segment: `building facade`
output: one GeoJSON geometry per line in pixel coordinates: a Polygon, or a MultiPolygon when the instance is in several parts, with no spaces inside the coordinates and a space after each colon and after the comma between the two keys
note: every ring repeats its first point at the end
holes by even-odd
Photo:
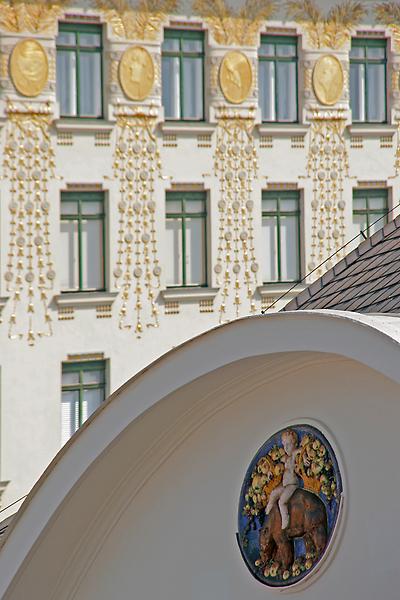
{"type": "Polygon", "coordinates": [[[1,206],[1,471],[4,505],[25,494],[61,446],[112,391],[167,350],[214,326],[270,307],[286,290],[294,289],[273,307],[279,308],[313,278],[321,275],[358,242],[342,247],[365,227],[367,235],[398,213],[400,85],[400,24],[385,3],[369,9],[351,3],[340,7],[324,2],[313,16],[298,2],[276,7],[270,2],[229,5],[202,1],[179,5],[173,0],[121,5],[101,0],[85,4],[0,3],[0,117],[3,176],[0,182],[1,206]]]}

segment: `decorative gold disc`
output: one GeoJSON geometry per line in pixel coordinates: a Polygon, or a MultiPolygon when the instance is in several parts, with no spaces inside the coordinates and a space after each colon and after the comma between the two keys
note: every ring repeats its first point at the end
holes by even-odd
{"type": "Polygon", "coordinates": [[[219,80],[221,89],[224,96],[230,103],[239,104],[243,102],[248,96],[252,87],[252,80],[253,80],[251,64],[247,57],[242,52],[236,51],[229,51],[224,57],[221,63],[219,74],[219,80]]]}
{"type": "Polygon", "coordinates": [[[313,86],[316,97],[321,104],[328,105],[334,105],[342,97],[344,82],[344,78],[342,66],[339,60],[334,55],[324,55],[318,59],[314,67],[313,74],[313,86]]]}
{"type": "Polygon", "coordinates": [[[40,94],[47,82],[48,78],[48,60],[47,55],[42,45],[37,41],[33,39],[26,39],[17,43],[12,52],[10,60],[10,75],[16,89],[21,95],[29,97],[34,97],[40,94]]]}
{"type": "Polygon", "coordinates": [[[138,46],[132,46],[125,51],[119,63],[119,78],[121,86],[126,96],[132,100],[137,101],[142,101],[147,97],[153,88],[154,80],[154,64],[151,56],[145,48],[138,46]]]}

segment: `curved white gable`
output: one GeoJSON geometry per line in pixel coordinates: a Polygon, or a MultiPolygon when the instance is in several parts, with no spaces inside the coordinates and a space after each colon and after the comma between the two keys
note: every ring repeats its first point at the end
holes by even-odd
{"type": "Polygon", "coordinates": [[[238,495],[245,471],[256,449],[274,432],[291,422],[319,423],[337,449],[345,482],[345,516],[341,536],[327,560],[327,569],[303,591],[293,592],[293,598],[374,600],[381,595],[387,600],[398,600],[397,574],[400,521],[397,514],[400,480],[397,476],[400,368],[397,320],[335,312],[313,312],[279,314],[243,319],[215,329],[175,349],[123,386],[57,456],[33,491],[20,514],[0,554],[0,597],[16,600],[28,598],[104,600],[129,598],[175,600],[266,598],[278,595],[251,578],[241,558],[235,540],[238,495]]]}

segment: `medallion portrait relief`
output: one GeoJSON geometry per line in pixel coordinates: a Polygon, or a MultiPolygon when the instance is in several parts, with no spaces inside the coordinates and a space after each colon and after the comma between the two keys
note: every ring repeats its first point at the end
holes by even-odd
{"type": "Polygon", "coordinates": [[[47,82],[48,78],[48,62],[47,55],[42,45],[37,41],[33,39],[26,39],[17,43],[12,52],[10,60],[10,75],[13,83],[17,91],[22,95],[28,97],[34,97],[40,94],[47,82]]]}
{"type": "Polygon", "coordinates": [[[252,87],[252,70],[251,65],[248,59],[242,52],[236,51],[229,51],[224,57],[221,63],[219,75],[220,85],[223,94],[230,103],[239,104],[243,102],[248,96],[252,87]]]}
{"type": "Polygon", "coordinates": [[[149,95],[153,87],[154,81],[154,64],[151,56],[146,49],[138,46],[134,46],[127,49],[124,53],[120,61],[119,68],[119,78],[121,86],[126,96],[130,99],[136,101],[142,101],[149,95]]]}
{"type": "Polygon", "coordinates": [[[313,74],[313,86],[316,97],[321,104],[328,105],[332,105],[339,101],[343,93],[344,79],[342,66],[339,60],[334,55],[326,55],[319,58],[314,67],[313,74]]]}
{"type": "Polygon", "coordinates": [[[248,568],[259,581],[271,587],[287,587],[299,582],[315,569],[328,549],[339,516],[342,497],[342,481],[337,461],[332,448],[325,436],[317,429],[308,425],[296,425],[275,434],[261,447],[252,461],[246,474],[240,497],[238,521],[238,539],[240,550],[248,568]]]}

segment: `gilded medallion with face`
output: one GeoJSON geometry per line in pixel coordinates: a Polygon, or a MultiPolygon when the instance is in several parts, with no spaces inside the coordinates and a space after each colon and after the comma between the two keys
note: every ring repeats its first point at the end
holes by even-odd
{"type": "Polygon", "coordinates": [[[119,63],[119,78],[121,86],[126,96],[130,99],[136,101],[142,101],[149,95],[153,87],[154,81],[154,64],[151,56],[145,48],[137,46],[132,46],[125,51],[119,63]]]}
{"type": "Polygon", "coordinates": [[[248,96],[252,87],[252,70],[251,65],[248,59],[242,52],[236,51],[229,51],[224,57],[221,63],[219,75],[220,86],[224,96],[230,103],[239,104],[243,102],[248,96]]]}
{"type": "Polygon", "coordinates": [[[17,43],[12,52],[10,60],[10,75],[14,85],[18,92],[23,96],[32,97],[38,96],[46,85],[48,78],[48,60],[47,55],[42,45],[37,41],[33,39],[26,39],[17,43]]]}
{"type": "Polygon", "coordinates": [[[344,79],[342,66],[339,60],[334,55],[324,55],[318,59],[314,67],[313,74],[313,86],[316,97],[321,104],[328,105],[333,105],[340,100],[343,92],[344,79]]]}

